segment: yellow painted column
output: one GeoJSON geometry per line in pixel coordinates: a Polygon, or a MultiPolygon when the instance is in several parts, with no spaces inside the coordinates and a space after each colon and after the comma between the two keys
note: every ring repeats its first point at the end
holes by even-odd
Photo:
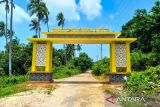
{"type": "Polygon", "coordinates": [[[112,73],[116,72],[116,51],[115,42],[111,42],[113,43],[110,43],[110,72],[112,72],[112,73]]]}
{"type": "Polygon", "coordinates": [[[51,45],[50,50],[51,48],[50,53],[50,58],[51,56],[50,61],[50,65],[52,71],[52,58],[53,60],[52,55],[53,51],[52,46],[52,42],[51,45]]]}
{"type": "Polygon", "coordinates": [[[36,60],[37,48],[37,42],[33,42],[33,46],[32,57],[32,63],[31,72],[35,72],[36,70],[36,60]]]}
{"type": "Polygon", "coordinates": [[[129,72],[127,73],[131,72],[131,68],[130,55],[130,43],[127,42],[126,45],[126,72],[129,72]]]}
{"type": "Polygon", "coordinates": [[[47,42],[46,51],[46,61],[45,72],[51,72],[51,49],[52,43],[51,42],[47,42]]]}

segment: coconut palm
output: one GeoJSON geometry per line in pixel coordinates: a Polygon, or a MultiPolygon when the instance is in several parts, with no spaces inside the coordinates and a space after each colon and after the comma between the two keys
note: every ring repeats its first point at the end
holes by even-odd
{"type": "Polygon", "coordinates": [[[30,16],[36,15],[36,16],[38,20],[38,36],[40,39],[40,30],[41,32],[40,26],[40,22],[43,20],[45,20],[46,15],[48,11],[48,10],[45,3],[41,0],[30,0],[30,2],[27,7],[30,14],[30,16]]]}
{"type": "Polygon", "coordinates": [[[5,34],[5,23],[2,21],[0,21],[0,37],[3,37],[5,34]]]}
{"type": "MultiPolygon", "coordinates": [[[[0,3],[0,4],[4,3],[5,5],[5,11],[6,15],[5,18],[6,16],[5,29],[5,36],[6,42],[6,46],[7,48],[8,40],[7,32],[8,26],[7,27],[8,24],[8,15],[10,8],[9,9],[10,0],[1,0],[0,3]]],[[[7,52],[7,49],[6,50],[7,52]]]]}
{"type": "MultiPolygon", "coordinates": [[[[63,30],[65,20],[64,16],[62,12],[61,12],[57,14],[56,19],[59,27],[60,25],[63,30]]],[[[64,43],[63,48],[65,51],[64,56],[64,60],[66,63],[66,58],[67,50],[64,48],[67,48],[67,45],[66,47],[64,43]]],[[[69,46],[68,45],[68,47],[69,47],[69,46]]]]}
{"type": "Polygon", "coordinates": [[[31,24],[29,24],[29,27],[31,27],[30,31],[31,30],[35,30],[35,34],[36,38],[38,34],[38,29],[40,29],[38,25],[38,20],[35,18],[34,17],[31,21],[31,24]]]}
{"type": "Polygon", "coordinates": [[[57,14],[56,19],[58,23],[58,26],[61,26],[63,30],[65,20],[64,16],[62,12],[61,12],[57,14]]]}
{"type": "MultiPolygon", "coordinates": [[[[56,19],[58,23],[58,26],[61,26],[63,30],[65,20],[64,16],[62,12],[61,12],[57,14],[56,19]]],[[[65,50],[65,43],[63,47],[65,50]]]]}
{"type": "Polygon", "coordinates": [[[67,45],[66,45],[65,49],[66,55],[67,56],[65,56],[68,61],[74,57],[75,55],[75,45],[73,44],[69,44],[67,45]]]}
{"type": "Polygon", "coordinates": [[[103,52],[103,47],[102,46],[104,45],[100,44],[100,48],[101,54],[101,61],[103,59],[103,55],[102,50],[103,52]]]}
{"type": "Polygon", "coordinates": [[[13,6],[14,8],[13,0],[11,0],[11,4],[10,2],[11,7],[10,20],[10,38],[9,51],[9,76],[12,76],[12,40],[13,32],[12,28],[13,20],[13,6]]]}
{"type": "Polygon", "coordinates": [[[49,21],[49,12],[50,11],[46,10],[44,22],[47,26],[47,29],[49,33],[49,23],[48,25],[49,21]]]}

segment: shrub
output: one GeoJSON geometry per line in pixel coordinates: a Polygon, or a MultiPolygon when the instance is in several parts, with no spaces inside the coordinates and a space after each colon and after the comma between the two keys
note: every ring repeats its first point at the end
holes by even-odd
{"type": "Polygon", "coordinates": [[[156,57],[153,53],[147,54],[145,54],[140,51],[133,51],[131,54],[131,58],[132,70],[137,71],[144,70],[149,66],[157,66],[157,65],[158,61],[157,63],[155,56],[156,57]]]}
{"type": "Polygon", "coordinates": [[[23,76],[15,76],[7,77],[9,76],[1,77],[0,80],[0,84],[1,82],[0,87],[0,88],[3,87],[10,86],[8,85],[13,85],[27,81],[29,78],[29,76],[27,75],[23,76]]]}
{"type": "Polygon", "coordinates": [[[73,75],[75,75],[81,72],[79,71],[81,70],[75,69],[77,68],[70,69],[66,66],[61,66],[59,67],[54,67],[53,74],[53,78],[62,78],[69,77],[73,75]]]}
{"type": "Polygon", "coordinates": [[[79,68],[81,71],[85,71],[90,68],[92,67],[92,63],[93,63],[91,58],[85,53],[80,53],[79,57],[74,58],[73,61],[74,66],[79,68]]]}
{"type": "Polygon", "coordinates": [[[4,76],[5,74],[5,70],[4,72],[3,68],[0,68],[0,76],[4,76]]]}
{"type": "Polygon", "coordinates": [[[137,93],[137,94],[142,93],[146,93],[158,91],[158,89],[160,85],[160,66],[156,66],[158,67],[151,67],[146,70],[142,72],[135,72],[131,73],[128,80],[127,81],[125,86],[127,90],[130,94],[137,93]]]}
{"type": "Polygon", "coordinates": [[[97,76],[104,75],[105,75],[108,70],[109,72],[109,65],[110,61],[109,58],[103,58],[105,59],[95,62],[94,65],[92,67],[92,71],[93,69],[92,73],[97,76]]]}
{"type": "Polygon", "coordinates": [[[126,84],[127,91],[130,93],[141,93],[145,90],[146,90],[148,86],[148,82],[149,80],[148,76],[143,75],[143,72],[133,72],[135,73],[131,73],[129,77],[129,79],[126,84]]]}

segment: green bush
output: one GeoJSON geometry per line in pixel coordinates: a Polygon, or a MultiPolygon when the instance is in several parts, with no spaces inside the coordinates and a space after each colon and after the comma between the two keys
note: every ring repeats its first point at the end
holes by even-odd
{"type": "Polygon", "coordinates": [[[148,76],[146,76],[142,73],[144,72],[133,72],[135,73],[131,73],[129,77],[129,79],[126,84],[127,91],[130,93],[141,93],[145,90],[146,90],[148,86],[148,82],[149,80],[148,76]]]}
{"type": "Polygon", "coordinates": [[[73,63],[75,67],[80,69],[81,71],[85,71],[92,67],[92,65],[93,63],[91,58],[85,53],[80,53],[79,57],[77,57],[73,59],[73,63]]]}
{"type": "Polygon", "coordinates": [[[69,69],[69,68],[65,66],[61,66],[59,67],[54,67],[53,74],[53,78],[57,78],[55,79],[62,78],[69,77],[73,75],[79,74],[81,71],[75,68],[69,69]]]}
{"type": "Polygon", "coordinates": [[[0,76],[4,76],[5,74],[5,70],[4,72],[3,68],[0,68],[0,76]]]}
{"type": "Polygon", "coordinates": [[[15,76],[7,77],[9,76],[1,77],[0,78],[0,88],[5,87],[12,85],[14,85],[20,83],[26,82],[29,78],[29,76],[27,75],[23,76],[15,76]]]}
{"type": "Polygon", "coordinates": [[[156,57],[153,53],[145,54],[140,51],[133,51],[131,54],[131,58],[132,70],[137,71],[143,70],[147,69],[148,66],[157,66],[158,61],[157,63],[155,56],[156,57]]]}
{"type": "Polygon", "coordinates": [[[109,72],[109,67],[110,59],[108,58],[103,58],[105,59],[95,62],[94,65],[92,67],[92,71],[93,69],[92,73],[97,76],[104,75],[105,75],[108,70],[109,72]]]}
{"type": "Polygon", "coordinates": [[[132,94],[136,93],[139,94],[144,93],[155,92],[159,90],[160,84],[160,66],[156,66],[158,67],[151,67],[146,70],[142,72],[135,72],[131,73],[128,80],[127,81],[125,86],[128,92],[132,94]]]}

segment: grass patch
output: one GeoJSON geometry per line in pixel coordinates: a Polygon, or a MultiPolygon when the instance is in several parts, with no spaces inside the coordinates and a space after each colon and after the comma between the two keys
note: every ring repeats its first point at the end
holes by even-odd
{"type": "Polygon", "coordinates": [[[6,96],[20,92],[29,90],[29,88],[27,87],[25,82],[28,81],[29,76],[27,75],[23,76],[13,76],[9,77],[5,76],[6,77],[0,77],[0,97],[2,97],[6,96]]]}
{"type": "Polygon", "coordinates": [[[24,85],[20,85],[22,86],[20,87],[16,85],[12,85],[2,88],[0,88],[0,98],[6,96],[10,95],[21,92],[30,90],[32,88],[29,88],[25,85],[27,84],[22,84],[24,85]]]}
{"type": "Polygon", "coordinates": [[[121,103],[123,107],[145,107],[144,103],[140,102],[137,102],[133,101],[135,102],[129,101],[122,101],[121,103]]]}

